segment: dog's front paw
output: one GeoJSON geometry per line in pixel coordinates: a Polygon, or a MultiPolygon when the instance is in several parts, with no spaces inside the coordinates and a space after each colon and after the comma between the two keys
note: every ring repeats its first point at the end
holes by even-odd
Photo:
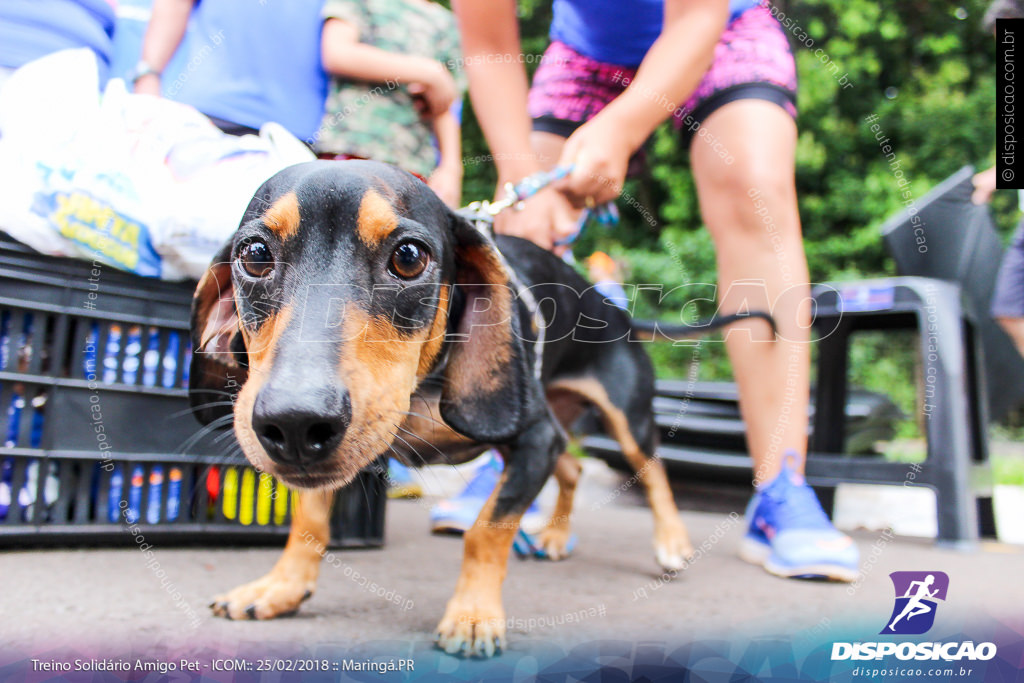
{"type": "Polygon", "coordinates": [[[215,598],[210,605],[214,615],[232,619],[270,619],[295,613],[302,602],[310,597],[315,587],[314,582],[285,577],[272,572],[260,579],[240,586],[229,592],[215,598]]]}
{"type": "Polygon", "coordinates": [[[571,533],[569,528],[553,527],[549,526],[544,528],[538,535],[537,540],[537,546],[543,551],[547,559],[554,561],[566,560],[572,553],[571,533]]]}
{"type": "Polygon", "coordinates": [[[664,571],[679,572],[693,556],[693,548],[684,525],[679,519],[673,519],[656,525],[654,542],[657,561],[664,571]]]}
{"type": "Polygon", "coordinates": [[[500,605],[467,605],[453,600],[449,604],[445,614],[437,628],[437,646],[449,654],[476,657],[490,657],[500,653],[506,646],[504,611],[500,605]]]}

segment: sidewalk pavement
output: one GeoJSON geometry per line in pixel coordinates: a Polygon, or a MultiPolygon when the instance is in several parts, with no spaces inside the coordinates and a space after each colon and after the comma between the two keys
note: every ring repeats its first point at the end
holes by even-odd
{"type": "MultiPolygon", "coordinates": [[[[893,607],[893,590],[888,574],[900,570],[938,570],[948,573],[951,584],[943,615],[1019,618],[1024,595],[1024,548],[988,542],[969,552],[941,548],[926,540],[895,537],[883,532],[853,532],[864,559],[862,580],[852,585],[779,579],[737,559],[737,548],[743,532],[741,516],[747,493],[742,487],[683,485],[677,497],[699,557],[672,581],[662,576],[653,559],[651,516],[635,486],[622,474],[599,468],[589,482],[584,478],[573,522],[580,541],[572,559],[557,563],[511,559],[504,592],[510,643],[551,642],[570,644],[605,639],[656,639],[678,643],[741,632],[825,639],[836,625],[863,624],[864,638],[874,638],[893,607]]],[[[10,652],[32,653],[69,644],[88,650],[215,647],[232,651],[249,646],[330,643],[357,650],[393,641],[428,644],[455,584],[462,553],[461,539],[428,534],[429,499],[388,502],[386,548],[335,552],[336,561],[323,566],[318,590],[295,617],[268,622],[233,622],[211,617],[207,606],[214,595],[268,572],[279,554],[278,548],[154,548],[168,586],[164,586],[136,549],[13,550],[0,553],[0,640],[10,652]],[[176,605],[171,592],[181,593],[176,605]]]]}

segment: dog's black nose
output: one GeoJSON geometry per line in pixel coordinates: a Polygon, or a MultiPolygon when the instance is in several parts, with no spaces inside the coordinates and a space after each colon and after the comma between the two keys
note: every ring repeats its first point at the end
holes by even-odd
{"type": "Polygon", "coordinates": [[[328,458],[341,441],[351,421],[351,404],[347,393],[331,392],[335,395],[320,401],[309,400],[324,392],[304,392],[302,399],[295,400],[265,386],[257,396],[253,411],[252,426],[257,438],[271,459],[280,464],[304,467],[318,463],[328,458]]]}

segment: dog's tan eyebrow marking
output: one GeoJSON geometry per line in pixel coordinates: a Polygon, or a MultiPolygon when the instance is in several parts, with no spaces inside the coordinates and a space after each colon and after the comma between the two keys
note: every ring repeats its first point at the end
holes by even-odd
{"type": "Polygon", "coordinates": [[[368,246],[374,247],[378,245],[397,227],[398,218],[391,204],[375,190],[369,188],[361,201],[357,218],[357,232],[361,241],[368,246]]]}
{"type": "Polygon", "coordinates": [[[262,216],[263,223],[283,240],[289,239],[297,233],[300,222],[300,215],[298,199],[294,192],[289,192],[276,200],[273,204],[262,216]]]}

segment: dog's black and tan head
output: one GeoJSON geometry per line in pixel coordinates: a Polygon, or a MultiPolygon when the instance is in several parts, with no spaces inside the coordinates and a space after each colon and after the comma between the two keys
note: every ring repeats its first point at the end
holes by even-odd
{"type": "Polygon", "coordinates": [[[436,375],[442,387],[441,415],[454,429],[479,442],[502,442],[519,432],[533,409],[529,372],[506,273],[491,241],[449,210],[421,181],[392,167],[371,162],[310,162],[285,169],[264,184],[251,201],[238,229],[200,281],[193,301],[190,394],[197,417],[206,424],[233,411],[235,433],[250,463],[298,487],[340,487],[389,448],[408,412],[411,397],[424,377],[436,375]]]}

